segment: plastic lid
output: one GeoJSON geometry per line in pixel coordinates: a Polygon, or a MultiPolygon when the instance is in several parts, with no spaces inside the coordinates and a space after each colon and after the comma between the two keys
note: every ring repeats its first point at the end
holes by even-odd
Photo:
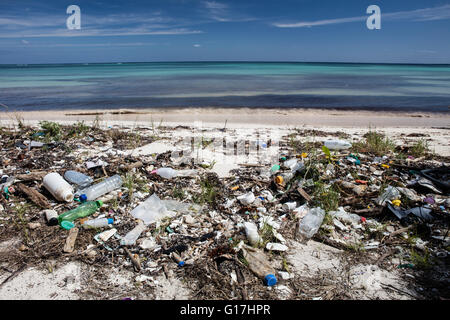
{"type": "Polygon", "coordinates": [[[114,219],[110,218],[108,218],[108,224],[113,224],[114,223],[114,219]]]}
{"type": "Polygon", "coordinates": [[[72,229],[75,225],[72,222],[64,220],[64,221],[61,222],[61,227],[67,230],[68,230],[72,229]]]}
{"type": "Polygon", "coordinates": [[[179,267],[181,267],[185,265],[185,262],[184,261],[180,261],[178,264],[179,267]]]}
{"type": "Polygon", "coordinates": [[[80,203],[81,202],[86,202],[87,201],[87,197],[86,194],[83,194],[79,196],[80,203]]]}
{"type": "Polygon", "coordinates": [[[99,208],[100,207],[104,204],[103,203],[101,200],[97,200],[96,202],[99,208]]]}
{"type": "Polygon", "coordinates": [[[276,278],[273,274],[269,274],[265,276],[264,281],[267,286],[272,286],[276,284],[277,283],[277,279],[276,278]]]}

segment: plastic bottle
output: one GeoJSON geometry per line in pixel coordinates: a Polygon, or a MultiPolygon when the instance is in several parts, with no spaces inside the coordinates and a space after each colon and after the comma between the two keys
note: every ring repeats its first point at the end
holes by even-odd
{"type": "Polygon", "coordinates": [[[326,147],[331,150],[342,150],[350,148],[352,145],[352,144],[346,141],[342,140],[328,140],[324,142],[325,147],[326,147]]]}
{"type": "Polygon", "coordinates": [[[121,240],[121,245],[131,245],[135,244],[136,241],[144,230],[146,229],[146,227],[142,221],[139,221],[137,226],[127,233],[121,240]]]}
{"type": "Polygon", "coordinates": [[[58,220],[61,224],[62,221],[67,221],[71,222],[75,220],[76,219],[85,217],[90,215],[96,212],[98,208],[99,208],[104,204],[100,201],[89,201],[82,204],[76,208],[59,215],[58,220]]]}
{"type": "Polygon", "coordinates": [[[57,200],[62,201],[70,202],[74,199],[73,189],[68,182],[64,180],[62,176],[55,172],[53,172],[46,175],[43,179],[43,185],[57,200]]]}
{"type": "Polygon", "coordinates": [[[181,267],[185,265],[185,261],[177,254],[178,253],[172,252],[172,257],[177,263],[179,267],[181,267]]]}
{"type": "Polygon", "coordinates": [[[101,182],[91,186],[78,192],[80,194],[80,200],[85,201],[90,201],[95,200],[99,197],[103,195],[121,187],[123,182],[119,175],[115,175],[108,178],[101,182]]]}
{"type": "Polygon", "coordinates": [[[153,172],[166,179],[170,179],[177,176],[178,172],[175,170],[171,168],[160,168],[153,171],[153,172]]]}
{"type": "Polygon", "coordinates": [[[108,226],[109,224],[113,224],[114,222],[114,220],[110,218],[98,218],[96,219],[88,220],[83,223],[82,226],[85,228],[99,228],[108,226]]]}
{"type": "Polygon", "coordinates": [[[302,237],[306,238],[310,238],[317,232],[320,227],[325,216],[325,211],[319,207],[315,207],[317,208],[312,208],[301,221],[299,227],[299,233],[302,237]]]}
{"type": "Polygon", "coordinates": [[[44,210],[44,211],[48,225],[51,226],[57,225],[58,223],[58,215],[56,211],[55,210],[47,209],[48,210],[44,210]]]}
{"type": "Polygon", "coordinates": [[[69,170],[64,173],[64,178],[71,183],[75,184],[80,188],[85,188],[92,184],[94,180],[90,177],[79,172],[71,170],[69,170]]]}
{"type": "Polygon", "coordinates": [[[262,251],[251,248],[246,249],[242,248],[243,254],[245,259],[248,263],[250,270],[256,274],[260,279],[262,279],[267,286],[272,286],[277,283],[277,279],[275,276],[276,271],[267,260],[268,260],[264,253],[262,251]]]}
{"type": "Polygon", "coordinates": [[[257,227],[254,223],[250,222],[243,222],[244,226],[245,232],[250,243],[250,244],[254,246],[258,244],[262,239],[258,233],[258,231],[257,227]]]}

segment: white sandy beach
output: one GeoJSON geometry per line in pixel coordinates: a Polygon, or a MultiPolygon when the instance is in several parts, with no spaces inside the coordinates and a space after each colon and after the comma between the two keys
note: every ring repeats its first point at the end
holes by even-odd
{"type": "Polygon", "coordinates": [[[420,138],[426,139],[431,150],[443,156],[450,156],[450,113],[443,113],[364,111],[313,109],[224,108],[204,108],[170,109],[152,109],[92,110],[42,111],[14,112],[0,112],[0,120],[3,125],[8,126],[14,125],[21,118],[25,124],[36,125],[43,120],[65,123],[72,123],[78,121],[83,121],[88,124],[98,121],[101,126],[133,127],[138,126],[150,127],[167,126],[185,126],[201,128],[231,128],[236,130],[239,134],[248,135],[248,130],[262,130],[277,131],[281,130],[280,134],[286,134],[295,129],[313,129],[331,133],[342,132],[349,134],[355,139],[359,138],[370,129],[379,131],[384,133],[400,145],[411,143],[420,138]]]}

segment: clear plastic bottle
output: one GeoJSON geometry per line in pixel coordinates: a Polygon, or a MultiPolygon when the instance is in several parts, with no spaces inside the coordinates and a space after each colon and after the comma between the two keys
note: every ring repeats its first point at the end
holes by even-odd
{"type": "Polygon", "coordinates": [[[80,188],[85,188],[92,184],[94,180],[90,177],[79,172],[73,170],[69,170],[64,173],[64,178],[71,183],[75,184],[76,185],[80,188]]]}
{"type": "Polygon", "coordinates": [[[310,238],[317,232],[320,227],[325,216],[325,211],[319,207],[315,207],[317,208],[312,208],[303,218],[300,223],[299,228],[299,234],[304,238],[310,239],[308,238],[310,238]]]}
{"type": "Polygon", "coordinates": [[[250,248],[243,248],[242,250],[244,258],[248,263],[250,270],[254,273],[261,279],[262,279],[267,286],[272,286],[276,284],[277,280],[275,276],[276,271],[275,270],[268,261],[267,257],[262,251],[250,248]]]}
{"type": "Polygon", "coordinates": [[[96,199],[101,196],[121,187],[123,183],[122,179],[119,175],[115,175],[108,178],[101,182],[91,186],[78,192],[80,194],[81,194],[80,198],[85,195],[87,201],[91,201],[96,199]]]}
{"type": "Polygon", "coordinates": [[[83,223],[82,226],[85,228],[98,228],[105,227],[109,225],[114,223],[114,220],[111,218],[98,218],[96,219],[88,220],[83,223]]]}
{"type": "Polygon", "coordinates": [[[53,172],[46,175],[43,179],[43,185],[57,200],[62,201],[70,202],[74,199],[73,188],[69,183],[63,179],[63,177],[56,172],[53,172]]]}
{"type": "Polygon", "coordinates": [[[178,172],[175,170],[171,168],[160,168],[155,170],[154,169],[154,174],[155,173],[162,177],[166,179],[170,179],[177,176],[178,172]]]}
{"type": "Polygon", "coordinates": [[[352,144],[346,141],[342,140],[328,140],[324,142],[325,147],[326,147],[331,150],[342,150],[350,148],[352,145],[352,144]]]}
{"type": "Polygon", "coordinates": [[[71,222],[75,220],[76,219],[85,217],[90,215],[96,212],[98,208],[99,208],[104,204],[100,201],[89,201],[82,204],[76,208],[59,215],[58,220],[61,225],[62,220],[63,221],[67,221],[71,222]]]}
{"type": "Polygon", "coordinates": [[[146,228],[146,227],[142,221],[139,221],[137,226],[127,233],[121,240],[121,245],[133,245],[142,233],[146,228]]]}

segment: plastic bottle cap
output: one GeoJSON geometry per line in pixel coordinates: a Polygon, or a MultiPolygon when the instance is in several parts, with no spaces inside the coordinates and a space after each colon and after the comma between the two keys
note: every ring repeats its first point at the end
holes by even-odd
{"type": "Polygon", "coordinates": [[[108,218],[108,224],[113,224],[114,223],[114,219],[110,218],[108,218]]]}
{"type": "Polygon", "coordinates": [[[64,220],[64,221],[61,222],[61,227],[67,230],[68,230],[72,229],[75,225],[72,222],[64,220]]]}
{"type": "Polygon", "coordinates": [[[96,202],[99,208],[100,207],[103,205],[103,202],[100,200],[96,201],[96,202]]]}
{"type": "Polygon", "coordinates": [[[184,261],[180,261],[178,264],[179,267],[181,267],[185,265],[185,262],[184,261]]]}
{"type": "Polygon", "coordinates": [[[83,194],[79,196],[80,203],[81,202],[86,202],[87,201],[87,197],[86,194],[83,194]]]}
{"type": "Polygon", "coordinates": [[[277,283],[277,279],[276,278],[273,274],[268,274],[270,275],[266,275],[266,277],[264,279],[265,284],[268,286],[272,286],[276,284],[277,283]]]}

